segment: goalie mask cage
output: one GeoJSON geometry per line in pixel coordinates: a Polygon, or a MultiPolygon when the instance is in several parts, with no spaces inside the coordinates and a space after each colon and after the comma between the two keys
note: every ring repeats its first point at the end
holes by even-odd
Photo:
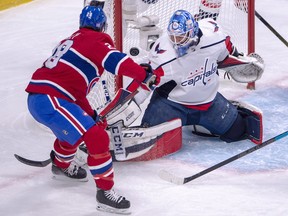
{"type": "MultiPolygon", "coordinates": [[[[148,52],[154,42],[161,34],[166,33],[166,29],[170,18],[175,11],[179,9],[183,9],[187,10],[197,17],[198,20],[208,16],[217,20],[226,33],[230,35],[233,42],[239,51],[248,54],[255,51],[255,28],[254,24],[255,20],[254,16],[255,12],[255,0],[157,0],[105,0],[104,10],[108,19],[108,28],[107,32],[113,39],[117,49],[130,55],[136,62],[140,63],[145,62],[148,52]]],[[[114,95],[118,88],[123,86],[123,79],[119,77],[114,77],[105,71],[104,75],[92,90],[88,96],[88,98],[93,108],[100,112],[114,95]]],[[[249,83],[246,88],[255,89],[255,83],[249,83]]]]}

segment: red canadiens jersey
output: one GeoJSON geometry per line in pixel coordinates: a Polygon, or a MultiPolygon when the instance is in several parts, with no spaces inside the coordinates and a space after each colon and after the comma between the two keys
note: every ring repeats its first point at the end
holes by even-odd
{"type": "Polygon", "coordinates": [[[146,75],[146,71],[125,54],[120,52],[114,48],[113,42],[110,36],[105,33],[98,32],[90,29],[82,28],[74,33],[68,38],[60,42],[58,46],[54,50],[52,56],[47,59],[43,64],[43,66],[35,71],[26,89],[27,92],[34,93],[49,94],[49,95],[75,102],[85,111],[90,115],[93,116],[93,111],[86,97],[90,90],[100,77],[104,70],[116,75],[124,75],[132,78],[140,82],[144,80],[146,75]]]}

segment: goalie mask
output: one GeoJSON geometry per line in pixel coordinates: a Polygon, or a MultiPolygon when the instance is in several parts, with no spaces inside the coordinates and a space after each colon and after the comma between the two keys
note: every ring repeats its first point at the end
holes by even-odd
{"type": "Polygon", "coordinates": [[[80,28],[88,28],[101,32],[105,32],[107,28],[107,18],[104,12],[101,7],[89,6],[85,6],[87,7],[84,7],[80,15],[80,28]]]}
{"type": "Polygon", "coordinates": [[[189,48],[193,48],[198,44],[199,40],[198,34],[199,30],[198,24],[194,19],[192,15],[187,11],[183,10],[177,10],[172,16],[170,19],[167,30],[168,35],[175,48],[177,52],[179,57],[180,57],[186,54],[189,48]]]}

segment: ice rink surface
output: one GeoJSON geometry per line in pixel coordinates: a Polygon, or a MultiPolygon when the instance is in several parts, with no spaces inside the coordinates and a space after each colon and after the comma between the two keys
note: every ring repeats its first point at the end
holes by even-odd
{"type": "MultiPolygon", "coordinates": [[[[0,56],[0,111],[1,115],[0,132],[1,137],[0,154],[0,214],[4,216],[48,216],[52,215],[73,216],[111,215],[96,211],[94,180],[90,177],[89,183],[70,183],[52,180],[49,166],[42,168],[30,167],[17,162],[12,154],[16,153],[28,158],[39,160],[47,159],[54,139],[52,135],[38,126],[28,112],[26,104],[27,95],[24,90],[33,72],[50,54],[55,45],[62,39],[68,36],[78,28],[78,18],[83,4],[81,0],[36,0],[31,3],[0,12],[0,39],[1,43],[0,56]]],[[[115,163],[115,188],[126,196],[131,202],[132,216],[145,216],[149,215],[168,216],[288,216],[288,136],[187,184],[178,186],[164,181],[158,177],[159,170],[165,169],[183,177],[192,175],[255,145],[248,141],[227,144],[216,139],[192,136],[188,128],[184,128],[183,148],[177,153],[154,161],[115,163]]],[[[288,48],[256,18],[256,51],[265,59],[266,67],[262,79],[256,83],[256,91],[246,90],[245,85],[222,79],[220,91],[230,99],[235,99],[251,103],[263,111],[264,131],[264,141],[288,130],[288,48]]],[[[256,9],[284,38],[288,39],[287,10],[288,0],[256,1],[256,9]]]]}

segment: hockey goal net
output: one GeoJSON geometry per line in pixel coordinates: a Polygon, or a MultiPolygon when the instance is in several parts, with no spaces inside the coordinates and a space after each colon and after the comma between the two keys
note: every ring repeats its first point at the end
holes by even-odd
{"type": "MultiPolygon", "coordinates": [[[[233,42],[240,52],[249,53],[254,52],[254,0],[164,0],[105,0],[104,10],[108,18],[108,32],[115,42],[116,48],[130,55],[137,63],[145,62],[149,50],[154,42],[161,34],[165,33],[169,19],[174,12],[179,9],[184,9],[189,11],[199,19],[210,17],[217,20],[226,33],[230,35],[233,42]]],[[[122,86],[122,79],[117,79],[108,73],[106,73],[91,91],[88,98],[93,108],[100,112],[113,97],[118,88],[122,86]]],[[[253,88],[254,84],[250,84],[249,88],[253,88]]]]}

